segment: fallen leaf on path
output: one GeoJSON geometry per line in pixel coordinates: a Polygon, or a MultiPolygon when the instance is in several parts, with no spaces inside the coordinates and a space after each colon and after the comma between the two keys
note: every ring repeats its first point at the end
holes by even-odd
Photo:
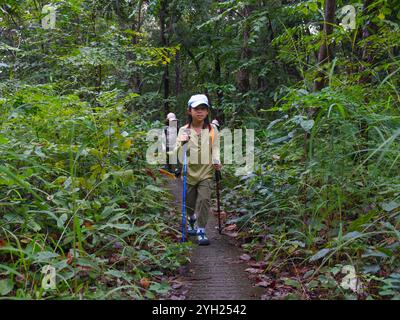
{"type": "MultiPolygon", "coordinates": [[[[225,211],[221,211],[220,215],[221,219],[225,220],[227,217],[227,213],[225,211]]],[[[218,212],[217,210],[213,210],[214,215],[218,216],[218,212]]]]}
{"type": "Polygon", "coordinates": [[[275,154],[271,156],[273,157],[272,158],[275,160],[280,160],[280,156],[275,154]]]}
{"type": "Polygon", "coordinates": [[[183,284],[184,283],[180,283],[178,282],[173,284],[172,285],[172,289],[176,289],[174,290],[181,288],[183,284]]]}
{"type": "Polygon", "coordinates": [[[240,257],[241,260],[248,261],[251,259],[250,255],[246,254],[242,254],[240,257]]]}
{"type": "Polygon", "coordinates": [[[143,278],[140,280],[140,284],[142,288],[146,289],[150,286],[150,282],[148,278],[143,278]]]}
{"type": "Polygon", "coordinates": [[[93,229],[93,223],[89,221],[85,220],[87,221],[84,221],[83,225],[88,229],[93,229]]]}
{"type": "Polygon", "coordinates": [[[18,275],[15,277],[15,279],[16,281],[20,283],[24,282],[26,280],[24,275],[22,274],[18,275]]]}
{"type": "Polygon", "coordinates": [[[390,245],[394,243],[395,241],[396,243],[396,238],[386,238],[385,240],[388,245],[390,245]]]}
{"type": "Polygon", "coordinates": [[[257,283],[256,282],[256,286],[261,287],[265,287],[265,288],[269,286],[271,283],[271,281],[262,281],[257,283]]]}
{"type": "Polygon", "coordinates": [[[258,273],[262,273],[263,271],[263,270],[255,268],[247,268],[245,271],[253,274],[258,273]]]}
{"type": "Polygon", "coordinates": [[[60,236],[59,234],[55,233],[50,233],[49,236],[54,240],[58,240],[60,236]]]}
{"type": "Polygon", "coordinates": [[[249,262],[249,265],[256,268],[262,268],[266,267],[267,263],[264,261],[261,261],[257,262],[249,262]]]}
{"type": "Polygon", "coordinates": [[[231,231],[235,229],[236,229],[237,225],[236,227],[236,224],[231,224],[233,225],[229,225],[223,229],[226,231],[231,231]]]}
{"type": "Polygon", "coordinates": [[[79,270],[85,271],[89,271],[93,268],[89,266],[77,265],[76,265],[79,270]]]}
{"type": "Polygon", "coordinates": [[[72,263],[73,259],[73,254],[70,250],[67,254],[67,264],[70,265],[72,263]]]}
{"type": "Polygon", "coordinates": [[[231,233],[223,233],[226,235],[232,237],[237,237],[238,236],[238,232],[233,232],[231,233]]]}
{"type": "Polygon", "coordinates": [[[151,177],[154,181],[156,181],[156,177],[153,172],[153,171],[147,168],[144,168],[144,170],[146,174],[147,175],[151,177]]]}
{"type": "Polygon", "coordinates": [[[114,243],[113,246],[114,249],[119,250],[123,248],[123,247],[122,243],[117,241],[117,242],[114,243]]]}
{"type": "Polygon", "coordinates": [[[115,263],[120,261],[120,256],[118,254],[114,253],[112,253],[108,260],[110,264],[111,263],[115,263]]]}

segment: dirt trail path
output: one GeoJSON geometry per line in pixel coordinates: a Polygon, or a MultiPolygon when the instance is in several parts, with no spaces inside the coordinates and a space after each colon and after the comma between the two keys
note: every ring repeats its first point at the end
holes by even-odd
{"type": "MultiPolygon", "coordinates": [[[[220,235],[217,230],[218,220],[216,216],[210,212],[209,219],[206,229],[207,235],[212,243],[208,246],[198,246],[196,245],[191,255],[191,263],[185,269],[183,276],[183,280],[185,284],[189,289],[185,299],[194,300],[247,300],[258,299],[260,293],[260,288],[254,287],[248,278],[245,270],[248,266],[240,260],[240,255],[244,253],[234,244],[232,239],[224,234],[220,235]]],[[[177,212],[181,212],[181,197],[182,183],[178,180],[168,182],[168,188],[174,197],[177,212]]],[[[196,243],[196,238],[192,237],[188,239],[196,243]]]]}

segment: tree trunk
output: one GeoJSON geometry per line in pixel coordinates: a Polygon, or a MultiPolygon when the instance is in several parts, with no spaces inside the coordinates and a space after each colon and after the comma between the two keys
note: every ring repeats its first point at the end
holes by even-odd
{"type": "MultiPolygon", "coordinates": [[[[318,67],[321,69],[326,63],[331,61],[333,56],[332,51],[332,46],[329,39],[329,35],[331,35],[333,31],[333,27],[335,15],[336,0],[325,0],[325,14],[324,25],[322,35],[322,41],[318,55],[318,67]]],[[[326,86],[326,76],[324,71],[320,70],[317,75],[317,79],[315,79],[314,84],[314,90],[319,91],[326,86]]]]}
{"type": "MultiPolygon", "coordinates": [[[[168,36],[166,30],[166,23],[168,12],[168,4],[167,0],[161,0],[161,6],[159,15],[160,21],[160,31],[161,43],[163,47],[168,47],[168,36]]],[[[164,102],[163,101],[165,117],[170,111],[169,110],[168,96],[169,98],[169,67],[168,63],[166,63],[164,69],[163,78],[162,76],[163,92],[163,96],[164,102]]]]}
{"type": "MultiPolygon", "coordinates": [[[[373,53],[371,49],[371,42],[367,41],[362,49],[361,53],[361,57],[362,63],[360,67],[359,72],[363,73],[360,79],[360,83],[370,83],[372,80],[371,73],[366,74],[365,71],[368,67],[368,66],[372,65],[374,61],[374,57],[373,53]]],[[[377,26],[369,20],[363,27],[362,32],[362,40],[366,39],[373,34],[377,32],[377,26]]],[[[370,6],[375,0],[365,0],[363,6],[363,15],[369,15],[376,10],[377,7],[371,10],[370,6]]]]}
{"type": "MultiPolygon", "coordinates": [[[[131,28],[134,32],[134,35],[132,37],[132,43],[134,46],[138,44],[138,38],[137,33],[140,33],[142,22],[142,18],[141,11],[142,13],[143,0],[138,1],[138,12],[137,17],[135,17],[134,21],[131,28]]],[[[133,92],[139,93],[140,95],[143,84],[142,81],[142,77],[140,73],[136,70],[134,70],[131,75],[129,79],[130,88],[132,88],[133,92]]],[[[132,54],[129,54],[132,62],[134,58],[132,54]]]]}
{"type": "MultiPolygon", "coordinates": [[[[359,71],[361,73],[360,82],[362,84],[370,84],[372,81],[372,77],[371,72],[367,71],[372,68],[371,67],[375,60],[374,57],[373,52],[371,49],[371,41],[364,42],[364,46],[361,51],[361,58],[360,56],[362,62],[359,71]]],[[[358,152],[354,158],[355,162],[363,162],[369,153],[359,151],[368,149],[368,143],[369,139],[368,132],[369,124],[362,118],[359,125],[360,137],[359,141],[362,142],[357,146],[358,152]]],[[[366,23],[362,29],[362,40],[365,40],[377,31],[377,26],[368,19],[366,23]]],[[[377,7],[375,6],[373,10],[369,6],[375,1],[371,0],[365,0],[363,6],[363,15],[369,15],[376,11],[377,7]]],[[[369,101],[369,97],[365,94],[364,100],[367,105],[369,101]]],[[[365,164],[365,168],[368,168],[369,163],[368,160],[365,164]]]]}
{"type": "MultiPolygon", "coordinates": [[[[248,43],[250,36],[251,26],[248,21],[244,21],[243,40],[241,54],[241,59],[240,63],[244,63],[250,60],[252,55],[251,50],[248,45],[248,43]]],[[[250,72],[247,67],[241,67],[238,72],[236,76],[236,82],[238,90],[243,93],[250,91],[250,72]]],[[[249,17],[254,9],[249,5],[245,5],[243,12],[243,16],[245,19],[249,17]]]]}
{"type": "MultiPolygon", "coordinates": [[[[321,37],[322,37],[322,41],[318,55],[318,66],[320,70],[318,71],[317,76],[314,82],[314,91],[319,91],[326,86],[326,77],[325,73],[321,68],[333,58],[332,47],[330,43],[329,36],[332,34],[336,8],[336,0],[325,0],[324,15],[324,25],[321,37]]],[[[307,131],[304,135],[304,147],[303,162],[305,162],[307,158],[309,150],[308,151],[309,146],[308,146],[310,135],[307,131]]],[[[316,112],[316,108],[309,108],[307,112],[309,118],[313,118],[316,112]]]]}
{"type": "Polygon", "coordinates": [[[197,74],[200,74],[200,64],[198,59],[196,59],[195,55],[193,53],[188,47],[183,44],[186,51],[187,51],[188,55],[192,60],[195,66],[197,74]]]}
{"type": "MultiPolygon", "coordinates": [[[[215,117],[221,125],[222,124],[224,123],[224,115],[221,108],[223,96],[223,94],[222,90],[218,89],[217,90],[217,102],[216,113],[215,117]]],[[[215,82],[219,85],[221,85],[221,64],[220,57],[219,53],[217,53],[215,59],[215,64],[214,68],[215,76],[215,82]]]]}
{"type": "Polygon", "coordinates": [[[175,56],[175,94],[177,97],[180,93],[182,88],[181,73],[181,65],[180,56],[180,52],[178,51],[175,56]]]}
{"type": "MultiPolygon", "coordinates": [[[[322,68],[325,64],[331,61],[333,57],[332,48],[329,37],[332,34],[336,8],[336,0],[325,0],[324,15],[324,25],[321,37],[322,37],[322,42],[319,50],[318,57],[318,64],[319,70],[317,74],[317,77],[314,81],[314,91],[319,91],[326,86],[326,75],[322,68]]],[[[306,132],[304,135],[304,152],[302,162],[305,163],[305,170],[307,167],[307,163],[309,148],[310,133],[306,132]]],[[[315,117],[316,109],[314,108],[309,108],[307,113],[309,118],[311,119],[315,117]]],[[[308,187],[305,187],[302,191],[304,199],[304,206],[307,207],[307,193],[308,187]]],[[[306,178],[305,184],[308,185],[309,183],[306,178]]]]}

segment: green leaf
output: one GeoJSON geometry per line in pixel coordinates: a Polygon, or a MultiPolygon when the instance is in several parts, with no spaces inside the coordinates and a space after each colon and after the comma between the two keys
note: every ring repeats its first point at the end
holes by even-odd
{"type": "Polygon", "coordinates": [[[305,279],[311,276],[312,274],[313,276],[314,270],[315,269],[312,269],[308,271],[304,274],[303,278],[305,279]]]}
{"type": "Polygon", "coordinates": [[[357,231],[352,231],[354,232],[350,232],[344,235],[342,239],[345,240],[347,240],[357,238],[363,235],[361,234],[363,233],[361,233],[357,231]]]}
{"type": "Polygon", "coordinates": [[[301,121],[300,124],[303,129],[308,132],[313,128],[314,124],[314,120],[304,120],[306,121],[301,121]]]}
{"type": "Polygon", "coordinates": [[[0,51],[4,51],[8,50],[9,51],[13,51],[17,52],[21,51],[21,49],[14,47],[12,47],[2,42],[0,42],[0,51]]]}
{"type": "Polygon", "coordinates": [[[380,203],[380,204],[382,208],[383,209],[387,212],[390,212],[399,207],[400,207],[400,203],[394,202],[396,201],[392,201],[390,202],[386,202],[380,203]]]}
{"type": "Polygon", "coordinates": [[[4,137],[5,136],[0,135],[0,144],[4,144],[8,143],[9,140],[4,137]]]}
{"type": "Polygon", "coordinates": [[[76,259],[76,263],[80,266],[85,267],[89,267],[93,269],[93,271],[99,271],[100,269],[100,264],[95,261],[94,261],[88,257],[79,257],[76,259]]]}
{"type": "Polygon", "coordinates": [[[334,275],[338,274],[341,270],[341,267],[339,266],[335,266],[331,268],[330,272],[334,275]]]}
{"type": "Polygon", "coordinates": [[[65,223],[67,220],[68,219],[68,215],[65,213],[63,213],[57,220],[57,225],[59,228],[63,228],[65,223]]]}
{"type": "Polygon", "coordinates": [[[0,295],[4,296],[8,294],[12,291],[14,286],[14,282],[10,279],[2,279],[4,280],[0,280],[0,295]]]}
{"type": "Polygon", "coordinates": [[[2,269],[6,270],[6,274],[13,274],[17,276],[21,276],[23,275],[12,268],[6,265],[0,264],[0,269],[2,269]]]}
{"type": "Polygon", "coordinates": [[[165,191],[161,188],[157,186],[153,185],[148,185],[145,189],[155,192],[162,192],[165,191]]]}
{"type": "Polygon", "coordinates": [[[293,241],[289,241],[287,242],[297,247],[305,248],[303,247],[305,247],[305,243],[297,240],[291,240],[293,241]]]}
{"type": "Polygon", "coordinates": [[[292,287],[299,288],[301,287],[301,283],[300,285],[299,281],[292,279],[288,278],[290,279],[286,279],[284,283],[286,283],[284,284],[292,287]]]}
{"type": "Polygon", "coordinates": [[[393,290],[383,290],[385,291],[380,291],[379,294],[383,296],[388,295],[394,295],[396,292],[393,290]]]}
{"type": "Polygon", "coordinates": [[[0,166],[0,172],[4,173],[7,176],[15,182],[15,183],[24,188],[29,192],[38,200],[42,202],[45,202],[32,188],[30,184],[26,181],[21,179],[8,168],[5,166],[0,166]]]}
{"type": "Polygon", "coordinates": [[[309,2],[308,5],[309,9],[313,12],[317,12],[318,10],[318,4],[314,2],[309,2]]]}
{"type": "Polygon", "coordinates": [[[157,293],[162,294],[168,293],[168,292],[170,289],[170,287],[168,283],[153,283],[149,288],[149,290],[153,291],[157,293]]]}
{"type": "Polygon", "coordinates": [[[101,214],[101,215],[103,218],[107,218],[110,214],[116,211],[115,204],[111,205],[113,206],[106,206],[103,210],[101,214]]]}
{"type": "Polygon", "coordinates": [[[59,256],[58,254],[52,252],[46,251],[38,253],[35,257],[35,261],[38,262],[46,262],[50,260],[59,256]]]}
{"type": "Polygon", "coordinates": [[[290,137],[289,136],[285,136],[283,137],[277,138],[270,141],[271,144],[275,144],[290,140],[290,137]]]}
{"type": "Polygon", "coordinates": [[[388,256],[388,255],[382,252],[376,251],[378,250],[374,250],[368,249],[365,254],[362,255],[363,259],[365,257],[374,257],[387,258],[388,256]]]}
{"type": "Polygon", "coordinates": [[[378,265],[365,265],[363,268],[363,273],[376,273],[380,270],[380,266],[378,265]]]}
{"type": "Polygon", "coordinates": [[[319,282],[317,280],[313,280],[311,281],[306,285],[308,289],[318,288],[317,287],[319,286],[319,282]]]}
{"type": "Polygon", "coordinates": [[[116,270],[109,270],[104,273],[105,275],[109,275],[117,278],[127,280],[125,281],[130,281],[134,278],[132,276],[122,271],[116,270]]]}
{"type": "Polygon", "coordinates": [[[348,230],[354,230],[361,229],[364,224],[365,224],[375,217],[378,213],[376,210],[371,210],[368,214],[362,215],[352,222],[349,227],[348,230]]]}
{"type": "Polygon", "coordinates": [[[325,248],[323,249],[322,249],[315,254],[310,258],[310,261],[315,261],[320,259],[326,256],[331,250],[332,249],[325,248]]]}

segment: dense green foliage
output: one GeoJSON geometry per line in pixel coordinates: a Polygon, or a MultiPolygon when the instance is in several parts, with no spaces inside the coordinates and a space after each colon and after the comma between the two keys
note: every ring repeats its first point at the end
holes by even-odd
{"type": "Polygon", "coordinates": [[[187,246],[179,244],[179,216],[169,217],[167,195],[145,159],[147,129],[161,126],[167,112],[175,112],[183,121],[188,97],[196,92],[208,92],[213,105],[212,116],[221,120],[223,127],[234,128],[244,127],[256,129],[255,171],[247,176],[234,177],[234,166],[225,165],[223,201],[226,211],[235,211],[243,247],[257,259],[267,261],[265,273],[289,287],[290,297],[382,299],[399,298],[400,120],[399,72],[400,68],[400,4],[395,0],[334,1],[334,20],[332,33],[323,32],[324,9],[329,1],[231,0],[127,1],[56,0],[56,29],[42,29],[42,8],[47,2],[39,0],[3,0],[0,7],[0,296],[26,298],[153,298],[168,291],[166,276],[186,261],[187,246]],[[48,264],[55,265],[59,276],[56,290],[43,291],[41,268],[48,264]],[[339,25],[343,18],[341,8],[350,3],[356,10],[356,28],[348,31],[339,25]],[[343,286],[344,266],[353,266],[359,283],[356,290],[343,286]],[[329,48],[328,59],[321,60],[318,53],[325,42],[329,48]],[[323,82],[323,89],[315,85],[323,82]]]}
{"type": "MultiPolygon", "coordinates": [[[[72,94],[59,96],[50,85],[34,87],[27,85],[22,87],[2,104],[4,118],[1,139],[1,180],[2,204],[1,223],[2,245],[2,269],[13,275],[10,288],[16,287],[15,296],[24,298],[39,297],[44,293],[40,290],[41,266],[51,263],[56,266],[57,275],[62,279],[58,288],[60,296],[73,297],[80,293],[84,298],[125,297],[141,298],[144,294],[139,289],[138,282],[147,276],[160,276],[163,270],[167,271],[179,267],[180,253],[184,250],[174,243],[176,231],[166,224],[169,217],[162,209],[167,196],[142,169],[147,165],[141,150],[146,146],[145,135],[146,125],[135,115],[126,113],[113,93],[105,93],[97,98],[102,103],[97,107],[92,107],[72,94]],[[119,296],[119,289],[125,292],[119,296]],[[115,287],[111,291],[106,286],[115,287]]],[[[164,289],[160,289],[158,284],[150,288],[146,295],[151,298],[169,287],[164,283],[164,289]]]]}

